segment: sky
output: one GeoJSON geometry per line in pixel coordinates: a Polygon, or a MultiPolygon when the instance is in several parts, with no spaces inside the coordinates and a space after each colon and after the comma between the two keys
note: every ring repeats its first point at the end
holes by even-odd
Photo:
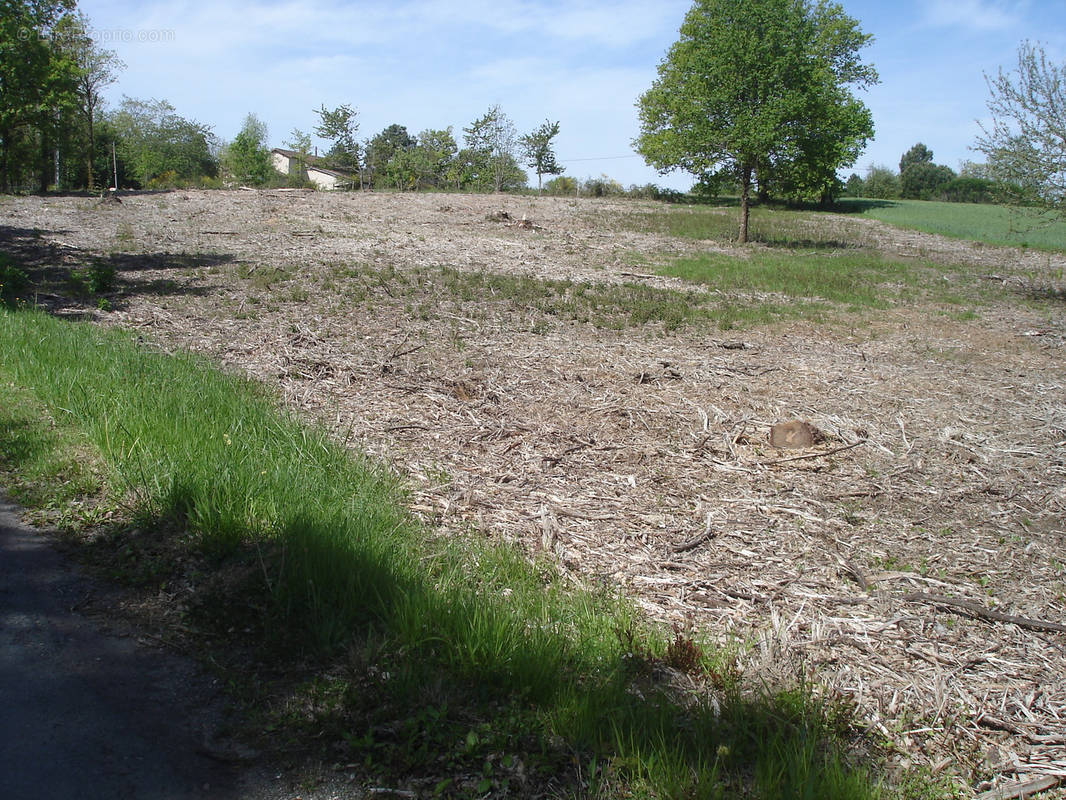
{"type": "MultiPolygon", "coordinates": [[[[365,140],[396,122],[411,132],[451,126],[461,144],[462,129],[497,104],[524,134],[548,120],[561,123],[555,150],[568,175],[581,178],[605,174],[625,185],[649,183],[686,190],[693,181],[686,173],[659,174],[634,153],[632,142],[639,133],[636,100],[655,81],[657,66],[674,40],[691,0],[305,0],[215,0],[79,0],[101,46],[116,51],[127,67],[104,95],[113,109],[126,97],[168,100],[181,116],[209,125],[222,140],[233,139],[249,112],[268,124],[270,146],[283,146],[295,128],[311,133],[318,120],[315,109],[349,104],[358,110],[359,136],[365,140]]],[[[871,164],[897,169],[900,156],[918,141],[932,149],[935,162],[957,170],[963,160],[981,160],[971,149],[987,115],[988,88],[985,76],[1016,67],[1018,45],[1027,40],[1039,43],[1056,63],[1066,63],[1066,0],[839,0],[844,9],[874,39],[861,55],[879,71],[880,84],[856,93],[874,114],[875,135],[854,166],[841,172],[863,174],[871,164]]]]}

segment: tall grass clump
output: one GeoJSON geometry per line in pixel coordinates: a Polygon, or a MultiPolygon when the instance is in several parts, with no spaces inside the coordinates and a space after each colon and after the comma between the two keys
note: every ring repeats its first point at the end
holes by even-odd
{"type": "MultiPolygon", "coordinates": [[[[828,704],[812,696],[744,691],[700,644],[678,634],[672,642],[646,623],[615,593],[574,590],[547,565],[534,563],[513,549],[455,537],[432,537],[402,509],[402,488],[387,470],[334,444],[324,432],[290,417],[267,391],[248,380],[224,374],[193,354],[168,355],[139,342],[128,333],[58,320],[36,311],[0,311],[0,386],[11,385],[62,424],[83,432],[106,466],[109,481],[146,525],[160,526],[216,562],[257,552],[276,626],[294,630],[327,654],[357,640],[370,641],[392,662],[376,674],[404,720],[426,708],[425,687],[436,681],[465,689],[449,696],[482,698],[480,707],[455,715],[462,725],[472,716],[514,721],[520,734],[533,734],[537,753],[560,749],[557,740],[583,761],[604,765],[594,770],[607,794],[670,798],[736,796],[735,787],[753,797],[875,798],[880,795],[867,770],[851,765],[828,704]],[[698,677],[719,673],[717,694],[673,685],[667,676],[681,672],[698,677]]],[[[455,738],[450,727],[441,752],[415,748],[416,757],[445,761],[455,738]]],[[[8,408],[0,408],[0,434],[12,417],[8,408]]],[[[350,702],[368,702],[356,688],[350,702]]],[[[425,719],[445,717],[439,707],[425,719]]]]}

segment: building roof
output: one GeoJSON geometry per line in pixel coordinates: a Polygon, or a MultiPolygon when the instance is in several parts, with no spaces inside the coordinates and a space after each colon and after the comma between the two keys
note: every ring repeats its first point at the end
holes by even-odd
{"type": "Polygon", "coordinates": [[[274,148],[271,152],[281,155],[289,159],[300,159],[306,162],[307,169],[344,179],[352,179],[353,175],[349,172],[339,171],[325,166],[326,159],[322,157],[309,154],[305,155],[298,152],[281,148],[274,148]]]}

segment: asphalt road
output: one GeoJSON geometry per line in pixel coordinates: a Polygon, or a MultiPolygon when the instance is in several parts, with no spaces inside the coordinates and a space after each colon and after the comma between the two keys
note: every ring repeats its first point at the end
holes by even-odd
{"type": "Polygon", "coordinates": [[[205,737],[220,721],[224,704],[218,688],[193,663],[159,647],[147,646],[136,634],[81,615],[76,609],[98,586],[68,563],[46,536],[19,522],[15,507],[0,494],[0,798],[7,800],[123,799],[152,800],[196,798],[234,798],[242,795],[236,770],[213,755],[205,737]]]}

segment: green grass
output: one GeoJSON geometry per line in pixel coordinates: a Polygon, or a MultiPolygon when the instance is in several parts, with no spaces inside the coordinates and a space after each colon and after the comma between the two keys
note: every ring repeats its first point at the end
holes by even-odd
{"type": "MultiPolygon", "coordinates": [[[[755,205],[750,211],[749,224],[749,238],[751,242],[789,249],[832,248],[852,249],[856,246],[849,242],[840,224],[828,224],[818,214],[755,205]]],[[[635,212],[622,217],[618,223],[626,229],[641,232],[656,233],[682,238],[730,243],[735,242],[738,234],[739,214],[737,208],[705,206],[673,206],[654,211],[635,212]]]]}
{"type": "Polygon", "coordinates": [[[35,312],[0,310],[0,389],[18,402],[0,404],[0,424],[10,469],[18,476],[67,441],[82,441],[99,459],[99,474],[128,507],[132,521],[111,531],[131,553],[147,529],[169,538],[171,550],[161,572],[198,558],[203,579],[219,596],[190,603],[192,618],[227,639],[246,621],[268,642],[342,660],[300,690],[298,720],[277,710],[268,725],[281,737],[314,741],[328,733],[340,744],[343,762],[355,762],[370,777],[448,776],[437,786],[443,796],[519,794],[521,780],[587,797],[598,791],[635,797],[764,797],[875,798],[888,793],[847,754],[851,731],[844,705],[802,689],[785,693],[741,687],[726,655],[707,651],[686,636],[669,636],[640,622],[629,605],[613,594],[572,590],[548,565],[533,563],[509,547],[488,545],[475,537],[444,539],[430,535],[402,510],[402,488],[386,470],[333,444],[324,433],[287,415],[262,387],[220,372],[194,355],[162,355],[123,332],[66,322],[35,312]],[[659,676],[666,666],[689,670],[717,687],[717,706],[705,695],[688,698],[659,676]],[[230,586],[215,579],[235,567],[243,578],[230,586]],[[61,437],[30,421],[53,416],[61,437]]]}
{"type": "Polygon", "coordinates": [[[717,292],[750,294],[773,293],[810,301],[821,300],[851,308],[886,308],[893,302],[913,295],[919,283],[919,270],[912,265],[873,254],[846,252],[783,252],[774,249],[735,254],[705,253],[693,258],[680,259],[661,269],[660,273],[707,285],[717,292]]]}
{"type": "Polygon", "coordinates": [[[754,302],[734,290],[729,296],[697,289],[666,289],[630,281],[617,284],[545,279],[480,271],[470,272],[443,267],[399,271],[388,267],[353,266],[336,268],[327,281],[329,291],[338,291],[352,302],[372,309],[383,303],[402,303],[410,315],[430,320],[444,313],[460,311],[466,317],[515,316],[541,334],[559,322],[575,322],[603,329],[622,330],[654,324],[667,333],[689,326],[712,325],[724,330],[797,318],[820,319],[831,309],[827,302],[766,300],[754,302]]]}
{"type": "Polygon", "coordinates": [[[862,216],[874,219],[899,227],[997,245],[1029,247],[1057,251],[1066,250],[1066,220],[1059,216],[1049,216],[1032,209],[985,204],[972,204],[909,200],[878,201],[845,199],[840,202],[843,210],[859,210],[862,216]]]}

